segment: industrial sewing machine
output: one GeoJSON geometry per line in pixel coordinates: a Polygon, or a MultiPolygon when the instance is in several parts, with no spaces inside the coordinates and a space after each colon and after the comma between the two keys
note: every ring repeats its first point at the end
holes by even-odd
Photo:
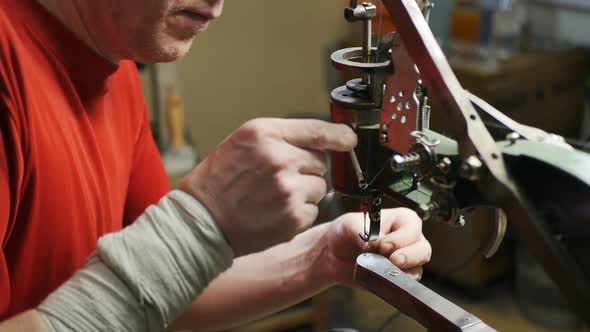
{"type": "MultiPolygon", "coordinates": [[[[349,124],[356,132],[360,139],[357,148],[349,153],[334,153],[332,157],[332,181],[336,190],[344,194],[361,197],[361,210],[369,217],[361,237],[368,242],[378,239],[382,198],[386,195],[417,211],[424,221],[440,221],[459,228],[465,223],[461,213],[480,204],[497,207],[496,230],[486,255],[492,255],[501,241],[508,222],[512,223],[532,252],[557,284],[571,305],[585,322],[590,322],[590,155],[572,148],[561,137],[514,122],[484,101],[464,90],[457,80],[430,30],[427,21],[433,0],[382,0],[383,5],[392,18],[397,30],[384,35],[373,46],[371,22],[376,15],[376,6],[368,2],[361,3],[351,0],[345,11],[345,19],[362,24],[362,46],[340,50],[332,54],[332,63],[339,70],[360,72],[360,78],[351,80],[331,93],[333,122],[349,124]],[[429,130],[430,112],[444,112],[448,120],[450,138],[429,130]],[[490,118],[511,131],[504,141],[494,141],[481,118],[490,118]]],[[[408,277],[385,258],[375,254],[363,254],[357,258],[356,280],[364,287],[432,331],[494,331],[485,323],[408,277]]]]}

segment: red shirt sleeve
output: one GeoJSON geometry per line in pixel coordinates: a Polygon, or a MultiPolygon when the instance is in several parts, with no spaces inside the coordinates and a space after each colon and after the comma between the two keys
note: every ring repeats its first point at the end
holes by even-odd
{"type": "MultiPolygon", "coordinates": [[[[4,253],[4,247],[7,240],[7,232],[9,220],[11,199],[10,201],[9,173],[8,164],[5,149],[5,141],[4,137],[5,125],[3,120],[0,136],[0,242],[2,245],[2,249],[0,253],[0,315],[6,311],[7,311],[10,298],[10,286],[7,265],[4,253]]],[[[4,113],[5,111],[3,105],[0,105],[0,111],[4,113]]],[[[5,116],[3,113],[2,117],[4,121],[5,116]]]]}
{"type": "Polygon", "coordinates": [[[21,141],[17,129],[16,123],[11,116],[9,103],[0,83],[0,242],[2,246],[0,253],[0,316],[7,311],[11,300],[11,291],[8,267],[4,250],[9,238],[16,219],[16,212],[18,208],[20,193],[22,189],[23,173],[24,166],[21,141]]]}
{"type": "Polygon", "coordinates": [[[124,227],[133,222],[149,205],[157,203],[160,198],[170,191],[170,184],[168,176],[166,174],[162,160],[153,138],[146,111],[144,115],[133,159],[133,162],[127,195],[124,217],[124,227]]]}
{"type": "Polygon", "coordinates": [[[0,242],[1,246],[0,255],[0,318],[8,311],[11,300],[11,283],[5,249],[16,219],[15,215],[17,210],[23,178],[24,168],[22,140],[14,116],[14,101],[12,92],[15,86],[9,84],[14,81],[12,72],[6,69],[11,67],[13,54],[12,50],[5,41],[5,33],[7,28],[2,24],[2,12],[0,12],[0,27],[3,32],[0,36],[0,59],[0,242]]]}

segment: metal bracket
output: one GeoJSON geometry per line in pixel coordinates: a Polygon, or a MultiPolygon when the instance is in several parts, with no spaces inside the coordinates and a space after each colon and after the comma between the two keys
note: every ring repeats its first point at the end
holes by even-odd
{"type": "Polygon", "coordinates": [[[584,320],[590,321],[590,283],[584,269],[584,265],[577,261],[561,242],[554,238],[548,223],[533,206],[509,172],[500,148],[493,139],[458,81],[446,59],[415,0],[382,0],[392,18],[409,53],[419,69],[423,82],[446,115],[451,126],[448,130],[459,143],[459,150],[462,160],[473,155],[478,156],[489,171],[489,175],[477,182],[479,191],[489,203],[502,208],[526,242],[530,250],[542,264],[547,272],[560,287],[563,293],[584,320]]]}
{"type": "Polygon", "coordinates": [[[371,253],[366,253],[357,257],[355,273],[355,279],[360,285],[378,296],[382,299],[432,332],[464,331],[473,332],[491,332],[496,331],[471,314],[429,289],[403,272],[386,258],[380,255],[371,253]]]}

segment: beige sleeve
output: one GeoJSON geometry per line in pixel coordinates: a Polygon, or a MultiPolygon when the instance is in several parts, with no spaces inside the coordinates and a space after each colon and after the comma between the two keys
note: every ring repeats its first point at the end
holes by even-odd
{"type": "Polygon", "coordinates": [[[232,264],[233,253],[223,234],[204,206],[191,196],[181,191],[172,191],[156,205],[149,207],[135,223],[119,232],[107,235],[99,239],[97,251],[88,258],[87,265],[53,293],[37,309],[52,331],[164,331],[204,289],[213,279],[232,264]]]}

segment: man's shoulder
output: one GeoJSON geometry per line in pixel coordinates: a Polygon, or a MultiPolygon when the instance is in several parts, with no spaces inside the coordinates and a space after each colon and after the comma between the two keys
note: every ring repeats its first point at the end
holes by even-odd
{"type": "Polygon", "coordinates": [[[11,17],[9,14],[12,10],[12,5],[10,1],[4,0],[0,0],[0,25],[4,26],[8,26],[8,23],[11,23],[11,17]]]}
{"type": "Polygon", "coordinates": [[[0,92],[3,96],[1,101],[5,103],[9,101],[4,100],[13,94],[9,90],[16,77],[15,76],[18,71],[19,54],[17,45],[20,43],[17,31],[18,27],[17,22],[11,12],[11,7],[9,1],[4,0],[0,0],[0,92]]]}
{"type": "MultiPolygon", "coordinates": [[[[31,39],[30,32],[26,25],[21,14],[22,9],[13,4],[17,1],[0,0],[0,71],[10,70],[16,67],[22,58],[26,56],[27,52],[25,45],[30,44],[31,39]]],[[[6,77],[0,77],[1,78],[6,79],[6,77]]]]}
{"type": "Polygon", "coordinates": [[[13,44],[9,42],[14,39],[18,36],[17,31],[19,29],[18,24],[19,21],[15,18],[14,12],[11,12],[12,7],[10,6],[9,2],[4,0],[0,0],[0,51],[6,51],[7,47],[9,47],[13,44]]]}
{"type": "MultiPolygon", "coordinates": [[[[46,53],[46,44],[39,32],[50,28],[49,23],[45,18],[48,14],[43,12],[45,9],[35,0],[0,0],[0,53],[3,58],[8,59],[8,55],[15,61],[21,58],[27,58],[27,60],[31,60],[30,56],[46,53]]],[[[5,62],[0,64],[6,66],[5,62]]]]}
{"type": "Polygon", "coordinates": [[[23,20],[22,13],[23,9],[18,4],[14,3],[19,1],[11,0],[0,0],[0,39],[13,38],[24,32],[26,32],[23,20]]]}

